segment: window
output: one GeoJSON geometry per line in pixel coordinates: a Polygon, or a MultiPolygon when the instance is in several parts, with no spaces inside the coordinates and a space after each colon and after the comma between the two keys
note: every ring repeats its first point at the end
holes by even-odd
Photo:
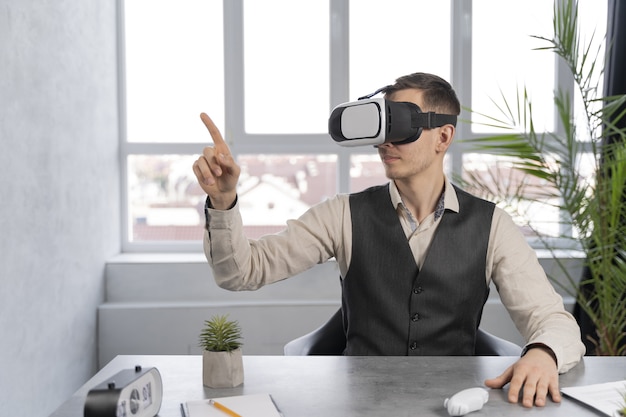
{"type": "MultiPolygon", "coordinates": [[[[452,1],[426,0],[302,0],[120,0],[121,153],[124,170],[124,251],[195,251],[201,248],[204,197],[190,167],[210,138],[199,118],[199,112],[208,112],[221,130],[243,170],[238,191],[247,235],[254,237],[280,229],[285,221],[335,193],[355,191],[387,181],[374,149],[337,147],[326,133],[327,118],[333,106],[371,92],[394,81],[396,77],[417,71],[433,72],[452,82],[463,105],[490,115],[492,99],[524,82],[535,91],[535,106],[545,106],[545,129],[554,128],[550,95],[560,73],[551,53],[531,50],[538,44],[530,35],[551,33],[552,2],[537,0],[503,3],[496,0],[452,1]]],[[[446,161],[446,172],[459,174],[464,170],[507,163],[499,156],[464,153],[463,145],[452,146],[446,161]]],[[[588,0],[580,3],[586,30],[604,33],[606,5],[588,0]]],[[[459,123],[457,139],[484,133],[476,125],[459,123]]],[[[558,214],[544,211],[540,221],[548,231],[558,214]]]]}

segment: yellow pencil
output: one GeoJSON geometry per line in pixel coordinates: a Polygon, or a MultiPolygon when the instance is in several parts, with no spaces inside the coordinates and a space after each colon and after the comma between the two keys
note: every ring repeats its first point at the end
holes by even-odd
{"type": "Polygon", "coordinates": [[[209,404],[229,415],[233,417],[242,417],[241,415],[237,413],[220,403],[210,398],[209,403],[209,404]]]}

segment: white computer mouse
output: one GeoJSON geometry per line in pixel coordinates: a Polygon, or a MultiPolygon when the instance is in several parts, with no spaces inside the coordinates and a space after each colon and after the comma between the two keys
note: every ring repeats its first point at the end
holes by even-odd
{"type": "Polygon", "coordinates": [[[462,416],[474,411],[480,410],[488,400],[489,394],[486,389],[477,387],[463,390],[444,400],[444,409],[445,407],[451,416],[462,416]]]}

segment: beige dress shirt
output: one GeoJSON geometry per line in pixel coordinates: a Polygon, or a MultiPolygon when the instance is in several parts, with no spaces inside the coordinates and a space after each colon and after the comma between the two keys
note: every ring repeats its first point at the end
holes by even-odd
{"type": "MultiPolygon", "coordinates": [[[[231,210],[208,209],[208,226],[205,232],[204,249],[216,282],[220,287],[231,290],[253,290],[300,273],[332,258],[336,258],[342,277],[346,274],[350,264],[352,235],[349,195],[341,194],[314,206],[297,219],[287,221],[287,227],[280,233],[264,236],[257,240],[246,239],[237,202],[231,210]]],[[[494,283],[502,301],[516,326],[529,345],[539,343],[546,345],[555,353],[559,372],[565,372],[578,363],[585,352],[578,325],[572,315],[565,310],[562,298],[557,294],[539,263],[535,252],[528,244],[524,236],[507,213],[496,207],[492,222],[486,262],[486,284],[494,283]]],[[[427,250],[440,219],[433,213],[419,223],[407,214],[396,186],[390,182],[390,194],[418,266],[422,266],[427,250]]],[[[445,179],[444,208],[458,212],[459,207],[457,196],[450,182],[445,179]]],[[[455,259],[452,252],[449,259],[455,259]]]]}

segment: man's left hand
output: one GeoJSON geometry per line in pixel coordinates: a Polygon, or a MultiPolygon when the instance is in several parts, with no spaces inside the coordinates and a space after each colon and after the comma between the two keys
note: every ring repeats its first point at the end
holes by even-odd
{"type": "Polygon", "coordinates": [[[520,398],[520,392],[522,392],[522,405],[529,408],[535,405],[540,407],[545,406],[548,392],[555,403],[561,402],[557,365],[551,350],[546,347],[533,347],[527,351],[525,355],[507,369],[499,377],[485,380],[485,385],[490,388],[499,389],[510,382],[508,397],[509,402],[513,403],[517,403],[520,398]]]}

